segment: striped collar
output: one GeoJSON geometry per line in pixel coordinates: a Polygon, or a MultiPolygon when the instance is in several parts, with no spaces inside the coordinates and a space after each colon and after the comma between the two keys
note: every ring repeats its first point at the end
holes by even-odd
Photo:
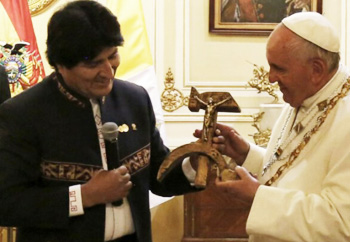
{"type": "Polygon", "coordinates": [[[89,99],[77,93],[67,86],[62,77],[59,73],[55,72],[52,74],[52,78],[57,84],[58,89],[65,98],[69,101],[82,108],[90,107],[91,106],[90,101],[89,99]]]}

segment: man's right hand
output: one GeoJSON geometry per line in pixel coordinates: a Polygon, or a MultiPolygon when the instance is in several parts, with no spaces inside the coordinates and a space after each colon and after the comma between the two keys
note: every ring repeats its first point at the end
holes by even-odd
{"type": "Polygon", "coordinates": [[[132,183],[130,180],[130,174],[125,166],[121,166],[118,168],[110,171],[104,170],[100,170],[93,174],[92,178],[85,184],[81,185],[81,190],[83,206],[84,208],[89,207],[100,204],[104,204],[123,199],[125,197],[128,195],[129,191],[132,187],[132,183]]]}

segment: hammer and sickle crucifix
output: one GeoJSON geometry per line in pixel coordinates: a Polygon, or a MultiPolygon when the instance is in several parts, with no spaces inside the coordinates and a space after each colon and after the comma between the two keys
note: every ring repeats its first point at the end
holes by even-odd
{"type": "Polygon", "coordinates": [[[176,165],[183,161],[183,159],[189,157],[197,162],[197,171],[194,183],[197,188],[204,188],[206,187],[209,168],[209,165],[213,163],[217,165],[219,175],[223,181],[224,180],[235,179],[236,176],[233,170],[229,168],[229,166],[219,151],[211,147],[214,134],[216,129],[217,115],[218,112],[240,112],[240,108],[229,92],[207,92],[200,94],[198,92],[194,87],[192,87],[188,106],[191,112],[197,112],[201,109],[205,110],[202,133],[201,138],[196,142],[180,146],[171,152],[167,158],[163,162],[159,169],[157,178],[161,183],[176,165]]]}

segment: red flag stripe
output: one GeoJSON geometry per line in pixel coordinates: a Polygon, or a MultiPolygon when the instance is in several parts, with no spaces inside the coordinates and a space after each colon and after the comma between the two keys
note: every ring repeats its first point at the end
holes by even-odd
{"type": "MultiPolygon", "coordinates": [[[[0,0],[12,23],[21,41],[25,41],[29,43],[28,49],[30,53],[35,51],[35,55],[38,61],[41,61],[41,58],[35,35],[29,8],[27,0],[0,0]]],[[[40,67],[42,71],[41,76],[44,77],[45,75],[44,67],[42,62],[39,63],[40,67]]]]}
{"type": "Polygon", "coordinates": [[[25,41],[30,43],[29,50],[31,51],[38,50],[36,39],[34,32],[32,21],[28,4],[27,0],[0,0],[2,3],[13,25],[21,40],[25,41]]]}

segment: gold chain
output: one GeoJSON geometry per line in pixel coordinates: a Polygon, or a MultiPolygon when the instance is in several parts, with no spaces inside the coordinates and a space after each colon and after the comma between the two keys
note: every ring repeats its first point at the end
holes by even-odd
{"type": "Polygon", "coordinates": [[[335,107],[336,103],[342,98],[346,96],[350,89],[350,78],[348,78],[346,82],[343,85],[341,90],[336,96],[331,99],[325,109],[322,113],[317,119],[317,122],[315,126],[308,132],[304,135],[303,140],[292,152],[289,157],[288,161],[280,167],[278,169],[274,175],[264,184],[268,186],[272,184],[280,177],[284,170],[290,167],[298,156],[308,143],[310,140],[312,135],[316,133],[319,129],[326,119],[331,110],[335,107]]]}

